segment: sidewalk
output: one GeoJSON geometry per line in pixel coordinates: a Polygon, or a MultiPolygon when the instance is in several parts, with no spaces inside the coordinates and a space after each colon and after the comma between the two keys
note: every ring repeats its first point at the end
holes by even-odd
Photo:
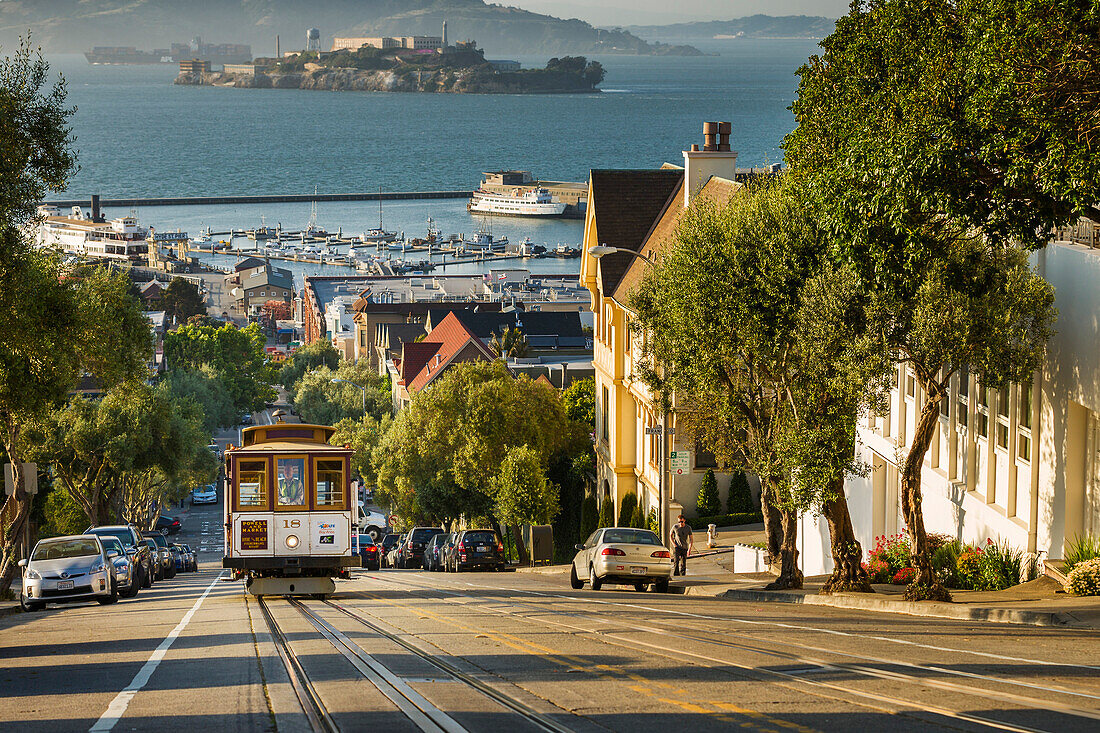
{"type": "MultiPolygon", "coordinates": [[[[818,594],[827,576],[805,578],[802,590],[770,591],[763,588],[775,579],[770,573],[734,574],[723,565],[729,562],[730,548],[717,548],[688,558],[688,575],[673,578],[669,592],[747,602],[799,604],[948,619],[993,622],[1020,625],[1100,629],[1100,597],[1074,597],[1064,593],[1059,583],[1045,576],[1003,591],[976,591],[952,590],[952,603],[912,602],[903,599],[904,586],[874,585],[874,594],[847,593],[826,596],[818,594]]],[[[568,575],[569,564],[528,568],[517,568],[519,572],[568,575]]]]}

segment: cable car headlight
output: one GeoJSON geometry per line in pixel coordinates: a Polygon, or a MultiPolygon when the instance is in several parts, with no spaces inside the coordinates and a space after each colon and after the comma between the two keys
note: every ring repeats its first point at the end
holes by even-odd
{"type": "Polygon", "coordinates": [[[295,535],[291,534],[286,537],[285,541],[287,548],[293,549],[297,547],[299,543],[299,538],[295,535]]]}

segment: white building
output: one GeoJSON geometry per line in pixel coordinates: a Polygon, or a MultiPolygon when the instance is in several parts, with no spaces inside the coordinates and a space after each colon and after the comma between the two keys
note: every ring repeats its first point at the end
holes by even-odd
{"type": "MultiPolygon", "coordinates": [[[[1100,250],[1062,239],[1054,241],[1032,258],[1038,270],[1055,288],[1058,319],[1045,364],[1032,383],[998,391],[982,389],[972,375],[956,376],[941,407],[941,419],[922,471],[923,512],[928,531],[945,533],[967,542],[1006,541],[1018,549],[1050,559],[1060,559],[1067,544],[1080,534],[1100,535],[1100,287],[1100,250]]],[[[860,420],[858,456],[872,469],[867,476],[848,480],[847,495],[855,531],[865,550],[873,547],[874,537],[901,531],[899,468],[908,448],[923,395],[909,372],[899,367],[891,394],[889,413],[860,420]]],[[[827,524],[805,516],[799,541],[803,571],[809,576],[831,571],[827,524]]],[[[1093,242],[1091,231],[1077,241],[1093,242]]]]}

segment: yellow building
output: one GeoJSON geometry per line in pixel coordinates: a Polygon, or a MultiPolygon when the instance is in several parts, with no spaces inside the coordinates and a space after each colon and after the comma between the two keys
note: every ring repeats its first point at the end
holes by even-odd
{"type": "MultiPolygon", "coordinates": [[[[618,508],[625,493],[635,492],[646,515],[660,508],[662,415],[646,385],[637,376],[641,334],[630,324],[634,315],[628,305],[629,294],[642,277],[647,261],[670,245],[679,220],[694,197],[700,195],[724,202],[740,187],[734,180],[737,154],[728,148],[729,123],[708,123],[703,127],[708,134],[702,150],[696,145],[684,153],[684,168],[668,165],[656,170],[591,170],[580,280],[591,292],[591,308],[595,316],[593,360],[596,386],[596,416],[597,491],[600,502],[610,498],[618,508]],[[593,256],[592,249],[596,244],[627,251],[593,256]]],[[[700,484],[707,468],[717,468],[713,456],[695,446],[689,436],[671,436],[670,450],[691,452],[688,468],[669,472],[668,511],[672,519],[680,512],[693,517],[700,484]]],[[[729,476],[717,473],[720,496],[725,507],[729,476]]],[[[666,423],[675,432],[675,403],[666,423]]]]}

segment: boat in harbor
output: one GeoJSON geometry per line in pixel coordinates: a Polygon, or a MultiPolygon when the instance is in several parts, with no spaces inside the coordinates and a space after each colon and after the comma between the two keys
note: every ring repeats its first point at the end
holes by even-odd
{"type": "MultiPolygon", "coordinates": [[[[105,221],[100,217],[91,216],[75,205],[68,216],[62,216],[56,207],[40,206],[39,211],[41,218],[34,231],[34,240],[41,247],[58,249],[68,254],[90,257],[135,262],[144,260],[148,257],[150,233],[148,229],[140,226],[134,214],[105,221]]],[[[186,240],[186,233],[181,235],[186,240]]]]}
{"type": "Polygon", "coordinates": [[[515,216],[538,217],[561,217],[567,205],[563,202],[555,201],[549,191],[543,188],[537,188],[526,190],[518,186],[508,194],[494,193],[484,189],[477,189],[468,203],[467,208],[470,213],[515,216]]]}

